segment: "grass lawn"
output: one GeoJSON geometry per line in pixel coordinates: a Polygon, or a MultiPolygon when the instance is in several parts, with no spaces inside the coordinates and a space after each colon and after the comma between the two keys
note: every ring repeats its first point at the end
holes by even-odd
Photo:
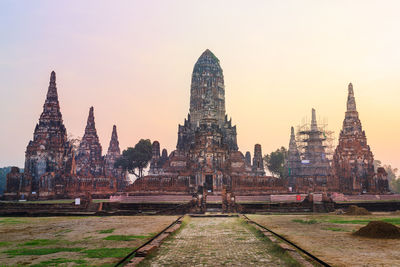
{"type": "Polygon", "coordinates": [[[90,266],[112,266],[121,259],[168,225],[178,217],[176,216],[143,216],[71,217],[65,217],[0,217],[0,266],[18,266],[22,265],[41,266],[90,266]]]}

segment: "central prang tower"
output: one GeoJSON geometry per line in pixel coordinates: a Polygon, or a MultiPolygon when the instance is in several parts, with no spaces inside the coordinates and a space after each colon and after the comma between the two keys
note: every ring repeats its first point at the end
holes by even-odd
{"type": "Polygon", "coordinates": [[[220,66],[218,58],[209,50],[207,49],[200,57],[196,63],[193,70],[191,84],[190,109],[191,120],[192,124],[196,126],[199,125],[200,121],[205,118],[216,120],[218,124],[222,126],[224,124],[225,110],[225,93],[223,72],[220,66]]]}
{"type": "Polygon", "coordinates": [[[275,179],[271,177],[265,176],[261,145],[256,143],[252,165],[250,152],[246,152],[246,159],[238,149],[236,126],[232,126],[231,120],[227,117],[225,107],[225,90],[223,72],[219,60],[208,48],[200,56],[194,66],[192,75],[190,91],[190,104],[189,113],[183,124],[178,126],[178,140],[176,149],[168,157],[166,150],[160,158],[160,144],[157,140],[153,142],[153,153],[148,176],[140,178],[130,187],[132,191],[146,191],[188,193],[198,192],[205,189],[208,193],[219,194],[227,190],[231,190],[236,193],[248,194],[255,191],[265,193],[275,191],[278,187],[284,190],[282,179],[275,179]]]}
{"type": "Polygon", "coordinates": [[[197,130],[205,126],[213,128],[221,134],[221,145],[226,145],[229,150],[234,151],[238,150],[236,135],[236,126],[231,126],[231,120],[228,121],[225,111],[225,90],[223,72],[218,58],[208,49],[201,54],[194,67],[192,75],[191,86],[190,105],[189,114],[183,125],[179,125],[178,134],[178,140],[177,149],[181,151],[188,151],[195,144],[195,134],[197,130]]]}

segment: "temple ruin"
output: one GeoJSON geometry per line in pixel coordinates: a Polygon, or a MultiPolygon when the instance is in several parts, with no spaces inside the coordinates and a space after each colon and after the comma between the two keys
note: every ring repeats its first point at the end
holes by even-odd
{"type": "Polygon", "coordinates": [[[326,188],[329,175],[331,171],[330,162],[326,155],[326,147],[324,143],[326,139],[325,131],[317,124],[315,109],[313,107],[312,111],[311,122],[310,126],[302,127],[297,134],[299,137],[295,140],[294,130],[292,126],[291,131],[291,135],[289,144],[287,168],[288,168],[289,180],[290,186],[297,192],[305,192],[305,193],[317,191],[321,191],[326,188]]]}
{"type": "Polygon", "coordinates": [[[312,109],[311,123],[299,128],[296,134],[292,126],[286,165],[288,172],[288,179],[266,176],[261,145],[255,143],[253,155],[240,152],[237,143],[237,128],[228,117],[225,108],[225,88],[223,72],[219,60],[208,48],[198,59],[194,66],[191,80],[189,113],[183,124],[178,126],[178,135],[176,149],[169,154],[166,149],[161,150],[159,141],[152,142],[152,155],[148,175],[137,179],[133,184],[128,183],[128,174],[120,168],[115,167],[115,163],[121,155],[116,126],[113,126],[107,154],[103,155],[95,124],[94,108],[90,107],[84,134],[76,151],[68,137],[61,114],[56,85],[56,73],[52,71],[43,110],[34,131],[33,136],[26,149],[24,172],[14,166],[7,176],[7,187],[4,195],[4,199],[36,199],[69,198],[90,195],[94,197],[107,197],[120,191],[126,194],[191,194],[197,192],[205,192],[209,194],[242,195],[259,195],[296,192],[300,193],[321,192],[341,192],[347,194],[376,193],[383,194],[389,192],[386,170],[380,168],[374,171],[372,154],[358,116],[352,83],[348,88],[347,108],[339,138],[339,142],[333,154],[333,146],[327,147],[327,140],[332,139],[329,132],[317,122],[315,109],[312,109]]]}
{"type": "Polygon", "coordinates": [[[210,193],[220,193],[225,185],[230,190],[250,193],[261,192],[271,192],[278,189],[285,190],[284,183],[275,178],[265,176],[261,145],[255,145],[253,160],[253,165],[250,164],[250,152],[246,157],[238,150],[236,126],[232,125],[232,120],[227,117],[225,110],[225,89],[223,73],[219,60],[208,48],[200,57],[195,64],[192,75],[189,113],[183,124],[178,126],[178,140],[176,148],[166,159],[165,155],[160,158],[160,145],[158,141],[153,142],[153,155],[149,175],[137,180],[128,190],[132,192],[136,191],[153,193],[178,192],[188,193],[197,191],[199,187],[204,187],[210,193]]]}
{"type": "Polygon", "coordinates": [[[114,127],[109,149],[107,155],[103,157],[94,122],[94,110],[91,106],[84,135],[76,152],[67,137],[66,127],[64,126],[58,98],[56,83],[56,75],[53,70],[50,77],[50,81],[45,102],[43,107],[43,111],[35,128],[32,140],[28,144],[25,155],[25,170],[21,174],[18,168],[13,168],[7,179],[7,189],[4,195],[5,199],[39,199],[66,198],[90,195],[106,197],[116,192],[118,184],[124,185],[125,175],[122,171],[114,168],[113,163],[120,154],[115,125],[114,127]]]}
{"type": "Polygon", "coordinates": [[[333,176],[332,188],[347,194],[372,193],[384,193],[389,191],[387,177],[383,168],[380,168],[376,174],[374,170],[374,159],[373,154],[367,142],[366,134],[362,127],[359,117],[354,96],[353,85],[350,83],[348,87],[347,108],[339,138],[339,142],[335,151],[332,164],[333,176]]]}
{"type": "Polygon", "coordinates": [[[374,193],[385,193],[389,192],[387,179],[387,175],[383,168],[375,174],[373,163],[373,155],[366,141],[366,136],[362,128],[357,112],[353,88],[350,82],[348,89],[347,109],[342,129],[340,133],[338,144],[331,159],[326,148],[327,132],[322,127],[318,127],[316,117],[315,109],[312,109],[312,117],[310,127],[302,128],[298,131],[296,139],[293,126],[291,129],[287,163],[289,178],[289,185],[296,192],[339,192],[347,194],[374,193]],[[300,149],[298,144],[302,144],[300,149]]]}

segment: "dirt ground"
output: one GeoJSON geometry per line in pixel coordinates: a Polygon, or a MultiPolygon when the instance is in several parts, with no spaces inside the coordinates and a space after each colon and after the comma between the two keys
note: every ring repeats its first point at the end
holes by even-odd
{"type": "Polygon", "coordinates": [[[286,237],[290,240],[302,247],[333,266],[400,266],[400,243],[399,239],[373,239],[362,237],[356,237],[351,233],[366,225],[368,220],[384,220],[393,222],[400,226],[400,215],[391,213],[374,213],[371,215],[359,216],[337,215],[332,214],[326,215],[250,215],[249,217],[257,222],[286,237]]]}
{"type": "Polygon", "coordinates": [[[0,217],[0,266],[33,265],[42,266],[55,265],[60,262],[64,266],[73,266],[77,265],[86,266],[94,265],[99,266],[110,266],[135,248],[139,246],[156,233],[160,231],[177,218],[177,216],[115,216],[113,217],[41,217],[37,218],[15,217],[0,217]],[[52,249],[60,252],[52,253],[52,249]]]}

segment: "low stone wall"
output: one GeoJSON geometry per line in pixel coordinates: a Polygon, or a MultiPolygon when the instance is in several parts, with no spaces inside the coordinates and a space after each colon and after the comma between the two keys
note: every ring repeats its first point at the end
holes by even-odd
{"type": "Polygon", "coordinates": [[[156,192],[160,193],[171,192],[179,192],[187,194],[190,192],[189,182],[188,178],[167,177],[159,178],[161,177],[145,176],[147,177],[142,177],[138,179],[131,185],[126,189],[126,192],[131,193],[135,192],[146,193],[156,192]]]}
{"type": "Polygon", "coordinates": [[[187,201],[182,203],[127,203],[113,202],[91,203],[82,203],[82,205],[76,205],[73,203],[36,203],[6,202],[0,202],[0,216],[80,216],[99,216],[122,215],[131,215],[146,214],[150,215],[155,214],[184,214],[189,212],[192,205],[190,201],[187,201]]]}
{"type": "Polygon", "coordinates": [[[232,179],[232,191],[237,195],[263,195],[284,193],[288,193],[288,189],[285,181],[281,179],[276,178],[267,176],[257,176],[253,177],[251,176],[247,177],[233,176],[232,179]]]}
{"type": "Polygon", "coordinates": [[[93,212],[95,212],[99,210],[100,203],[88,203],[82,202],[81,205],[76,205],[73,202],[69,203],[35,203],[13,202],[0,202],[0,215],[3,216],[48,216],[57,215],[67,213],[93,212]]]}

